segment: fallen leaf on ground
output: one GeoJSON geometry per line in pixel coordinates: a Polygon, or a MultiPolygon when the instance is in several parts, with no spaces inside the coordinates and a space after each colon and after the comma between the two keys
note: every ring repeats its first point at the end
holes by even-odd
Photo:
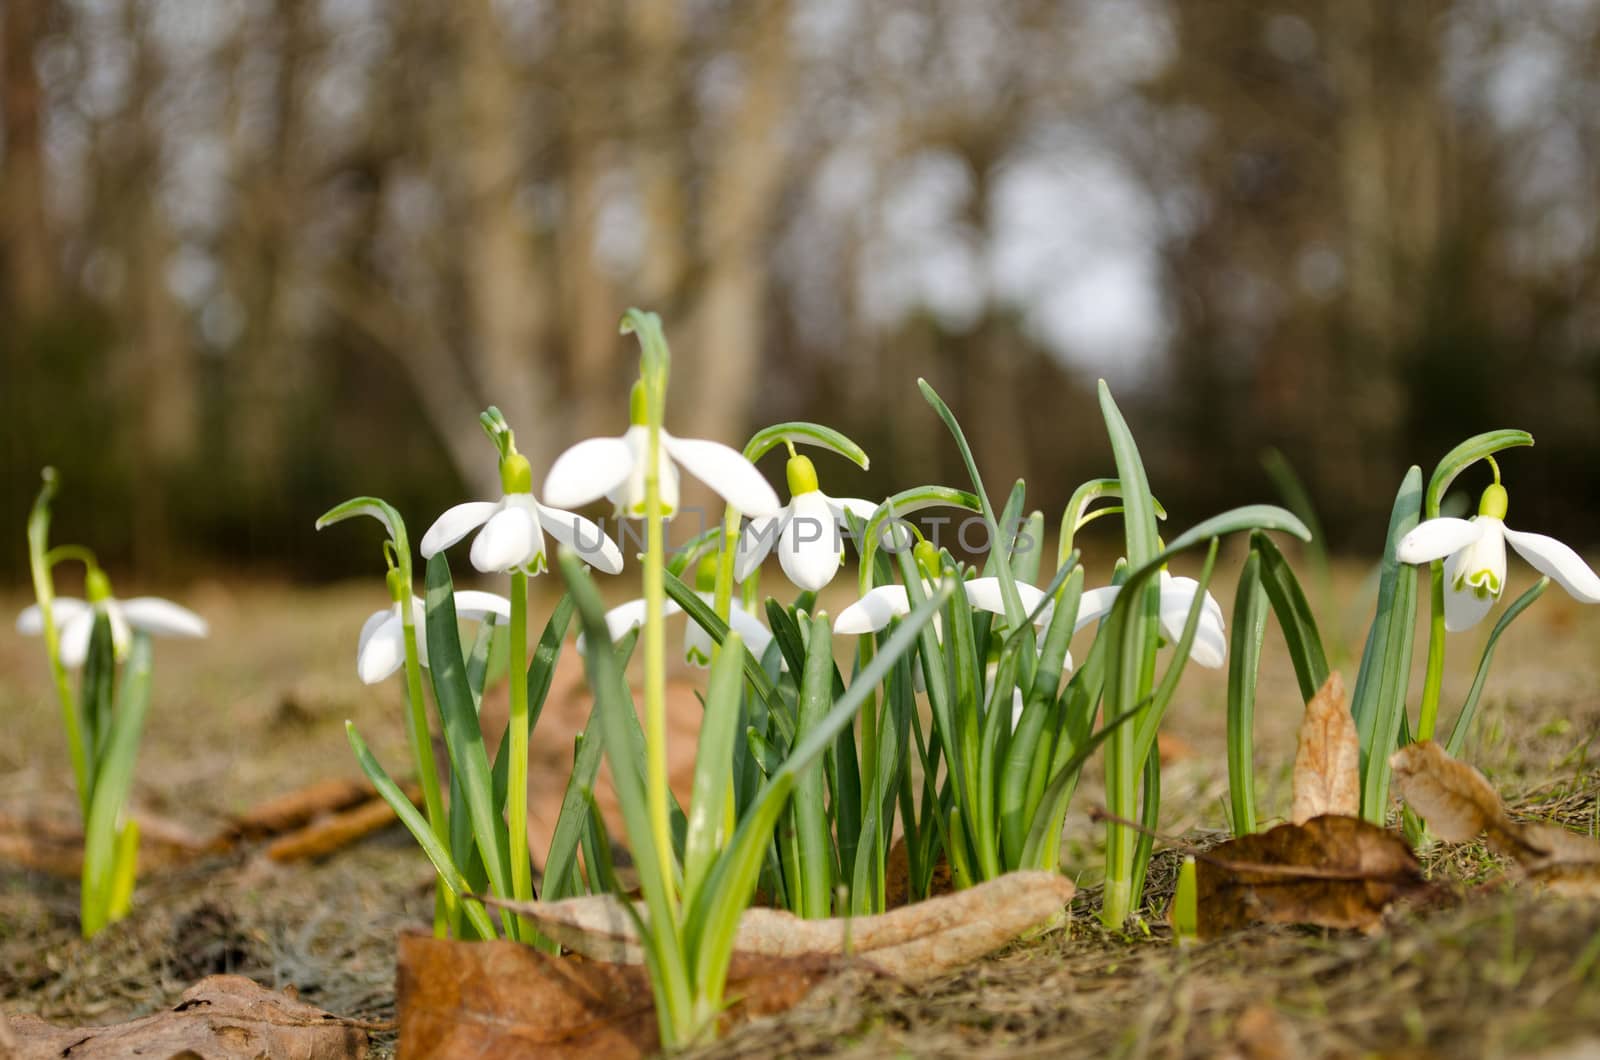
{"type": "Polygon", "coordinates": [[[15,1060],[44,1060],[68,1056],[80,1060],[134,1056],[202,1058],[208,1060],[254,1060],[261,1057],[283,1057],[298,1060],[342,1060],[366,1056],[369,1031],[378,1025],[343,1019],[239,976],[218,975],[207,977],[185,991],[178,1004],[170,1010],[125,1023],[105,1027],[63,1028],[30,1016],[13,1016],[10,1020],[15,1060]]]}
{"type": "Polygon", "coordinates": [[[376,797],[376,791],[368,781],[349,778],[328,778],[271,798],[257,804],[234,818],[226,835],[231,839],[263,839],[293,831],[320,816],[345,810],[376,797]]]}
{"type": "Polygon", "coordinates": [[[1295,824],[1303,824],[1315,817],[1327,814],[1355,817],[1360,811],[1360,759],[1359,738],[1346,698],[1340,674],[1335,670],[1307,704],[1300,731],[1293,775],[1293,802],[1291,821],[1295,824]]]}
{"type": "Polygon", "coordinates": [[[1511,819],[1497,791],[1473,766],[1454,758],[1433,740],[1406,745],[1390,758],[1396,785],[1403,798],[1441,839],[1450,842],[1468,842],[1483,833],[1490,846],[1515,860],[1527,877],[1556,892],[1573,895],[1600,895],[1600,842],[1553,824],[1517,822],[1511,819]]]}
{"type": "MultiPolygon", "coordinates": [[[[409,933],[400,937],[397,976],[397,1001],[401,1056],[537,1056],[551,1060],[646,1057],[659,1053],[658,1027],[648,975],[641,965],[596,962],[575,954],[557,958],[521,944],[503,941],[463,942],[409,933]]],[[[784,959],[735,954],[730,968],[726,995],[731,1003],[721,1016],[723,1025],[792,1008],[835,967],[834,959],[814,957],[784,959]]]]}
{"type": "MultiPolygon", "coordinates": [[[[932,977],[981,957],[1031,929],[1046,925],[1060,913],[1075,893],[1074,883],[1057,873],[1045,871],[1013,872],[980,885],[871,916],[807,920],[779,910],[752,908],[743,913],[734,944],[737,953],[781,958],[853,955],[898,978],[914,980],[932,977]]],[[[644,957],[634,920],[620,900],[610,895],[592,895],[550,903],[490,900],[491,904],[531,918],[546,935],[568,948],[596,960],[624,964],[642,964],[644,957]]]]}
{"type": "Polygon", "coordinates": [[[1236,1054],[1244,1060],[1285,1060],[1306,1055],[1304,1046],[1290,1024],[1269,1005],[1258,1003],[1246,1008],[1234,1025],[1233,1038],[1236,1054]]]}
{"type": "MultiPolygon", "coordinates": [[[[81,875],[84,838],[81,828],[76,823],[45,817],[20,817],[0,813],[0,860],[63,878],[74,879],[81,875]]],[[[211,848],[211,842],[170,821],[141,811],[133,814],[140,827],[140,867],[148,871],[186,863],[211,848]]]]}
{"type": "Polygon", "coordinates": [[[1415,856],[1400,836],[1354,817],[1324,815],[1300,824],[1283,824],[1263,833],[1242,836],[1224,843],[1197,858],[1199,934],[1210,938],[1257,923],[1307,924],[1372,932],[1380,925],[1385,908],[1399,898],[1428,890],[1415,856]]]}
{"type": "MultiPolygon", "coordinates": [[[[343,811],[322,817],[273,841],[265,851],[271,860],[281,863],[315,859],[326,856],[394,822],[397,815],[383,798],[374,798],[343,811]]],[[[415,793],[420,798],[420,790],[415,793]]]]}

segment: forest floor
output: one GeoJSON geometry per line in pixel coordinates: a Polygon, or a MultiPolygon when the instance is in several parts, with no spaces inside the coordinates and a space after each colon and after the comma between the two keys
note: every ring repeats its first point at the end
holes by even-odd
{"type": "MultiPolygon", "coordinates": [[[[1144,919],[1122,933],[1098,927],[1095,871],[1101,831],[1087,816],[1099,799],[1100,775],[1091,769],[1069,815],[1063,867],[1081,884],[1070,925],[917,988],[850,972],[823,983],[795,1010],[737,1028],[703,1056],[999,1056],[1600,1056],[1600,902],[1554,898],[1506,884],[1501,861],[1474,845],[1428,850],[1424,862],[1458,897],[1440,907],[1397,914],[1375,935],[1267,927],[1188,947],[1173,945],[1163,917],[1174,857],[1158,853],[1144,919]]],[[[394,1018],[394,935],[431,917],[431,872],[408,836],[396,825],[314,864],[280,865],[247,848],[142,877],[132,915],[89,942],[76,937],[76,884],[0,864],[0,1011],[75,1025],[117,1022],[170,1005],[193,980],[217,971],[240,973],[338,1014],[381,1021],[394,1018]]],[[[256,803],[320,779],[359,776],[341,729],[352,718],[382,760],[399,772],[407,759],[399,681],[366,688],[354,676],[354,643],[363,618],[384,603],[378,583],[309,589],[266,583],[240,589],[202,582],[177,595],[213,622],[209,642],[157,644],[156,693],[133,794],[138,809],[205,835],[256,803]]],[[[1599,832],[1600,610],[1580,607],[1553,589],[1504,637],[1466,757],[1486,772],[1519,814],[1599,832]]],[[[0,743],[0,814],[73,819],[71,776],[39,641],[0,632],[0,711],[10,735],[0,743]]],[[[1225,825],[1224,677],[1191,668],[1168,720],[1162,832],[1204,842],[1225,825]]],[[[1258,796],[1267,821],[1286,813],[1299,704],[1288,668],[1271,632],[1257,715],[1258,796]]],[[[1353,682],[1352,646],[1359,646],[1371,605],[1363,570],[1340,569],[1324,619],[1332,657],[1353,682]]],[[[1445,722],[1469,683],[1486,627],[1450,639],[1445,722]]],[[[556,723],[535,735],[535,770],[564,781],[572,731],[556,723]]],[[[582,716],[581,684],[565,666],[550,717],[582,716]]],[[[0,593],[0,615],[28,601],[0,593]]],[[[378,1034],[379,1055],[393,1049],[393,1034],[378,1034]]]]}

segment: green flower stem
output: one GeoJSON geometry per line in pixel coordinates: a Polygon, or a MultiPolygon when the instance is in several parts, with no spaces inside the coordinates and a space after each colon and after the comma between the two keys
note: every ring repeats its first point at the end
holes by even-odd
{"type": "Polygon", "coordinates": [[[1430,565],[1430,622],[1427,664],[1416,736],[1418,741],[1431,739],[1434,735],[1440,700],[1445,649],[1444,579],[1442,561],[1435,560],[1430,565]]]}
{"type": "Polygon", "coordinates": [[[674,878],[669,806],[666,737],[665,683],[664,570],[666,560],[659,471],[664,388],[652,387],[654,379],[646,378],[647,439],[645,477],[646,557],[643,574],[646,615],[644,634],[646,778],[648,821],[660,863],[661,877],[669,891],[669,901],[676,906],[675,896],[671,896],[671,882],[674,878]]]}
{"type": "MultiPolygon", "coordinates": [[[[533,897],[527,826],[528,747],[530,734],[527,680],[527,635],[528,575],[519,569],[511,574],[510,596],[509,656],[510,690],[507,807],[511,879],[514,898],[526,902],[533,897]]],[[[516,921],[524,941],[532,941],[533,926],[517,915],[516,921]]]]}
{"type": "Polygon", "coordinates": [[[53,605],[55,596],[48,546],[51,512],[50,505],[58,485],[58,478],[53,468],[46,468],[43,473],[43,484],[29,516],[27,532],[31,573],[36,600],[40,609],[44,637],[49,665],[60,703],[82,816],[87,822],[92,794],[92,781],[83,736],[78,703],[72,692],[68,675],[60,654],[59,631],[54,619],[53,605]]]}
{"type": "MultiPolygon", "coordinates": [[[[416,762],[418,781],[423,791],[425,812],[430,829],[442,845],[449,846],[448,819],[444,810],[427,717],[413,612],[408,600],[401,608],[408,704],[407,727],[416,762]]],[[[457,900],[441,875],[437,884],[443,900],[436,903],[435,932],[437,936],[454,917],[457,900]]]]}

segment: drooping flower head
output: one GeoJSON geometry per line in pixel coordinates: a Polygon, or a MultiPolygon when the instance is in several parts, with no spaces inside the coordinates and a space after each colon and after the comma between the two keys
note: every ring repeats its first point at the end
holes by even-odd
{"type": "MultiPolygon", "coordinates": [[[[736,601],[731,601],[728,622],[731,629],[739,635],[754,658],[761,659],[774,636],[760,619],[746,610],[736,601]]],[[[618,641],[632,629],[642,627],[646,617],[646,600],[634,599],[613,608],[605,614],[608,633],[613,642],[618,641]]],[[[696,622],[687,619],[683,647],[685,662],[699,668],[708,668],[711,664],[714,647],[710,634],[696,622]]],[[[709,605],[714,604],[715,554],[703,558],[697,567],[695,580],[696,596],[709,605]]],[[[682,611],[681,606],[671,599],[664,602],[663,615],[673,615],[682,611]]],[[[580,634],[576,643],[580,652],[587,650],[584,637],[580,634]]]]}
{"type": "Polygon", "coordinates": [[[1445,559],[1445,628],[1452,632],[1470,629],[1481,621],[1504,592],[1507,543],[1542,574],[1557,582],[1569,595],[1583,603],[1600,603],[1600,577],[1566,544],[1545,535],[1511,530],[1503,521],[1508,509],[1508,493],[1497,480],[1483,491],[1477,515],[1470,519],[1443,517],[1426,520],[1402,538],[1395,551],[1399,562],[1419,564],[1445,559]]]}
{"type": "MultiPolygon", "coordinates": [[[[150,596],[119,600],[112,595],[109,579],[100,568],[91,565],[85,579],[86,601],[68,597],[56,597],[53,601],[53,617],[59,629],[61,661],[68,667],[77,668],[86,661],[96,614],[105,614],[110,624],[115,655],[120,660],[127,657],[134,631],[158,635],[197,638],[205,637],[209,630],[207,622],[197,614],[168,600],[150,596]]],[[[43,614],[39,604],[24,609],[18,616],[15,628],[24,635],[43,634],[43,614]]]]}
{"type": "Polygon", "coordinates": [[[496,502],[466,502],[447,509],[426,532],[419,546],[424,559],[454,544],[481,525],[469,555],[474,568],[485,573],[519,571],[533,576],[547,569],[544,533],[573,548],[587,564],[608,574],[620,573],[623,563],[620,550],[598,525],[572,512],[541,504],[531,492],[532,472],[528,459],[515,449],[514,434],[497,408],[491,406],[480,418],[485,430],[500,451],[499,469],[504,495],[496,502]]]}
{"type": "MultiPolygon", "coordinates": [[[[388,582],[394,602],[387,608],[374,612],[363,624],[357,645],[357,672],[361,681],[369,685],[379,683],[398,671],[405,662],[404,604],[400,601],[408,599],[413,626],[420,630],[425,627],[425,606],[423,600],[410,593],[396,569],[391,568],[388,582]]],[[[491,615],[502,621],[510,620],[510,601],[493,593],[471,590],[454,592],[453,597],[457,618],[481,620],[491,615]]],[[[418,636],[416,640],[417,662],[424,668],[429,666],[426,636],[418,636]]]]}
{"type": "Polygon", "coordinates": [[[847,512],[869,522],[878,505],[859,498],[832,498],[820,490],[814,465],[807,456],[792,453],[786,468],[791,502],[773,514],[752,519],[740,537],[734,575],[741,582],[750,576],[776,547],[784,573],[800,590],[818,592],[832,581],[843,562],[843,543],[840,529],[847,526],[847,512]]]}
{"type": "MultiPolygon", "coordinates": [[[[630,401],[630,426],[623,436],[587,439],[567,449],[553,464],[544,483],[544,494],[551,503],[566,507],[577,507],[604,496],[613,501],[617,514],[641,519],[645,514],[645,472],[648,462],[649,440],[646,393],[642,382],[635,384],[630,401]]],[[[663,515],[670,518],[677,510],[679,499],[679,465],[707,485],[740,512],[755,517],[775,514],[781,507],[775,492],[751,462],[735,449],[714,441],[676,437],[663,428],[659,433],[657,477],[663,515]]]]}

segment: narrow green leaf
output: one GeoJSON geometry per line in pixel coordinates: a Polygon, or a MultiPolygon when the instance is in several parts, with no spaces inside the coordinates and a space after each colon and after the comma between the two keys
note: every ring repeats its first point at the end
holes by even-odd
{"type": "Polygon", "coordinates": [[[1228,677],[1227,747],[1230,805],[1234,835],[1244,835],[1256,831],[1253,743],[1256,689],[1269,605],[1266,592],[1261,583],[1261,553],[1252,547],[1238,581],[1233,611],[1228,677]]]}
{"type": "MultiPolygon", "coordinates": [[[[716,644],[723,644],[729,634],[729,628],[701,598],[689,586],[669,572],[664,572],[664,587],[668,596],[683,609],[687,619],[696,623],[709,634],[716,644]]],[[[767,702],[770,711],[787,739],[793,737],[793,722],[785,710],[772,681],[762,668],[761,663],[747,651],[742,653],[745,676],[760,697],[767,702]]]]}
{"type": "Polygon", "coordinates": [[[108,925],[115,881],[116,845],[149,705],[152,662],[150,640],[145,634],[135,632],[129,654],[98,769],[85,830],[85,840],[82,883],[82,931],[87,938],[108,925]]]}
{"type": "Polygon", "coordinates": [[[1362,781],[1362,817],[1375,824],[1384,825],[1387,812],[1390,753],[1395,749],[1403,719],[1415,625],[1417,568],[1399,562],[1395,554],[1400,539],[1418,524],[1421,515],[1423,488],[1420,468],[1413,466],[1404,478],[1393,507],[1381,562],[1377,607],[1351,703],[1361,741],[1362,781]]]}
{"type": "Polygon", "coordinates": [[[426,579],[426,631],[431,678],[453,771],[459,774],[475,839],[496,897],[513,897],[510,887],[509,852],[505,823],[493,798],[492,773],[467,678],[453,596],[453,584],[445,555],[440,551],[428,561],[426,579]]]}
{"type": "Polygon", "coordinates": [[[830,451],[850,461],[863,470],[869,469],[870,461],[864,450],[841,432],[829,427],[804,421],[794,421],[772,425],[757,432],[744,447],[744,456],[753,463],[773,449],[787,443],[809,445],[830,451]]]}
{"type": "MultiPolygon", "coordinates": [[[[998,577],[1008,622],[1013,629],[1023,624],[1025,614],[1010,563],[1011,544],[1000,528],[997,515],[982,483],[981,477],[969,444],[952,411],[927,381],[919,377],[918,384],[924,397],[949,429],[957,445],[980,503],[990,542],[989,561],[998,577]]],[[[1020,511],[1020,495],[1017,500],[1020,511]]]]}
{"type": "Polygon", "coordinates": [[[735,736],[740,720],[740,695],[743,684],[743,644],[736,633],[731,633],[713,663],[709,678],[693,776],[684,859],[684,901],[692,905],[720,847],[727,797],[730,793],[735,736]]]}
{"type": "Polygon", "coordinates": [[[695,955],[695,983],[699,994],[715,1008],[720,1007],[739,917],[749,902],[777,820],[801,772],[826,750],[842,727],[851,723],[865,698],[878,686],[898,658],[912,647],[956,586],[948,582],[905,617],[874,658],[814,728],[810,730],[764,787],[714,867],[697,903],[690,909],[683,937],[687,951],[695,955]]]}
{"type": "Polygon", "coordinates": [[[90,764],[89,789],[91,796],[108,740],[111,723],[115,674],[115,650],[110,620],[103,608],[96,607],[95,614],[78,700],[82,716],[85,753],[90,764]]]}
{"type": "Polygon", "coordinates": [[[1474,718],[1500,635],[1550,586],[1550,578],[1543,577],[1525,592],[1502,613],[1488,637],[1471,687],[1446,744],[1447,751],[1453,756],[1459,756],[1474,718]]]}
{"type": "Polygon", "coordinates": [[[1283,554],[1265,533],[1256,530],[1251,537],[1252,552],[1260,557],[1260,583],[1270,602],[1284,636],[1303,699],[1307,703],[1327,680],[1329,669],[1320,634],[1306,596],[1283,554]]]}
{"type": "Polygon", "coordinates": [[[362,770],[421,847],[441,879],[462,902],[462,908],[481,938],[490,939],[497,937],[494,927],[481,903],[468,899],[471,892],[463,876],[427,822],[408,798],[391,779],[355,729],[353,722],[347,720],[346,728],[348,740],[362,770]]]}
{"type": "Polygon", "coordinates": [[[1528,432],[1514,429],[1500,429],[1473,436],[1454,448],[1441,459],[1430,479],[1424,507],[1424,517],[1431,518],[1438,516],[1443,496],[1458,475],[1472,464],[1505,449],[1533,445],[1535,440],[1528,432]]]}
{"type": "MultiPolygon", "coordinates": [[[[621,668],[611,652],[592,650],[585,654],[585,666],[596,701],[596,710],[635,865],[649,915],[648,926],[641,932],[650,956],[653,985],[664,1028],[675,1024],[690,1011],[695,992],[675,912],[673,881],[663,874],[661,853],[650,820],[643,776],[630,752],[634,739],[628,723],[638,724],[621,668]]],[[[576,606],[582,631],[589,645],[603,645],[609,640],[601,597],[582,562],[569,547],[560,548],[556,561],[576,606]]]]}
{"type": "MultiPolygon", "coordinates": [[[[825,783],[821,762],[814,762],[798,775],[792,808],[799,859],[798,871],[794,875],[800,894],[791,896],[795,912],[807,919],[824,919],[831,914],[833,883],[832,871],[834,858],[824,806],[825,783]]],[[[824,612],[811,619],[810,645],[805,661],[798,705],[797,739],[803,742],[815,727],[827,717],[832,701],[834,667],[831,640],[831,628],[824,612]]]]}

